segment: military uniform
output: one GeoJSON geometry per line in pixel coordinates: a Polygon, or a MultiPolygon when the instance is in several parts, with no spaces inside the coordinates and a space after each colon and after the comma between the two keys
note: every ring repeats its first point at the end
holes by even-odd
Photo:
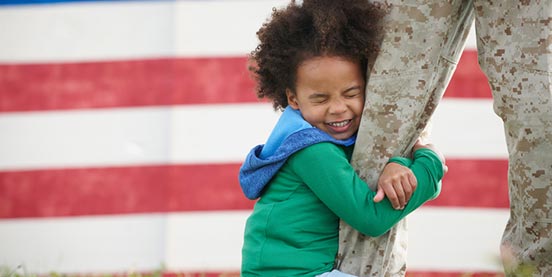
{"type": "MultiPolygon", "coordinates": [[[[369,184],[376,185],[379,174],[390,156],[406,155],[423,129],[441,98],[462,52],[467,35],[475,17],[479,63],[488,78],[493,94],[494,112],[503,119],[509,155],[509,177],[510,217],[503,235],[501,251],[507,275],[513,275],[552,276],[552,86],[552,0],[476,0],[472,1],[388,0],[389,13],[385,19],[385,35],[381,52],[370,71],[367,84],[366,104],[352,161],[360,176],[369,184]]],[[[337,266],[342,271],[360,276],[404,276],[406,269],[406,223],[404,219],[385,235],[376,238],[363,236],[342,221],[337,266]]]]}

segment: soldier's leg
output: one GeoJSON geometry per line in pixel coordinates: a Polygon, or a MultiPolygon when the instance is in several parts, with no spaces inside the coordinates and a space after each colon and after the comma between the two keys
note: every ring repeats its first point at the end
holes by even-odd
{"type": "MultiPolygon", "coordinates": [[[[376,60],[368,79],[366,93],[366,103],[352,161],[360,176],[374,187],[380,173],[390,156],[407,154],[433,112],[441,97],[448,83],[463,49],[465,40],[473,21],[473,5],[471,1],[394,0],[385,2],[391,4],[390,12],[386,18],[384,39],[381,52],[376,60]]],[[[407,241],[405,221],[401,221],[390,232],[377,238],[365,237],[342,221],[340,228],[340,244],[337,265],[341,271],[360,276],[401,276],[405,274],[406,266],[406,247],[407,241]]]]}
{"type": "Polygon", "coordinates": [[[479,59],[481,67],[488,77],[493,93],[495,112],[503,119],[509,154],[509,172],[510,218],[503,236],[501,249],[506,272],[516,276],[552,276],[552,92],[551,88],[552,50],[552,1],[548,0],[537,1],[533,0],[520,1],[514,0],[493,1],[477,0],[475,4],[479,59]]]}

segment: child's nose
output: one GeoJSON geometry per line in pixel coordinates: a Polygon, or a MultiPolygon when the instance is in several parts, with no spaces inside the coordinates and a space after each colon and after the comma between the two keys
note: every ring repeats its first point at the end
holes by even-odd
{"type": "Polygon", "coordinates": [[[332,101],[330,108],[330,113],[335,114],[339,114],[345,112],[347,109],[347,107],[344,101],[340,99],[335,99],[337,100],[332,101]]]}

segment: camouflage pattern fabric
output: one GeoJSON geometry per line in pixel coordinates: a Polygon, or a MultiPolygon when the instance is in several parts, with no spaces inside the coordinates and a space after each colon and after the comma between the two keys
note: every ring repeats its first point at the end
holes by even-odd
{"type": "MultiPolygon", "coordinates": [[[[501,251],[506,273],[513,276],[552,276],[552,92],[550,87],[552,60],[552,0],[448,1],[412,0],[388,0],[389,12],[385,20],[385,35],[381,52],[368,75],[366,103],[352,162],[361,177],[373,186],[389,157],[396,155],[407,155],[441,99],[463,49],[466,37],[475,17],[479,62],[489,81],[493,94],[495,112],[503,119],[509,154],[509,181],[511,216],[503,236],[501,251]]],[[[360,276],[405,276],[406,266],[407,229],[405,219],[384,235],[376,238],[363,236],[342,221],[340,228],[340,245],[335,265],[342,271],[360,276]]]]}

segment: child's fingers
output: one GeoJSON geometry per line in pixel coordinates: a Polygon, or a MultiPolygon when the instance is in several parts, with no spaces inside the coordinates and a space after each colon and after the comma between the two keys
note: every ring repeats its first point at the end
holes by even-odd
{"type": "Polygon", "coordinates": [[[404,202],[402,206],[403,207],[407,204],[411,197],[413,193],[413,190],[411,185],[409,181],[407,180],[406,180],[401,183],[404,194],[404,202]]]}
{"type": "Polygon", "coordinates": [[[379,186],[376,194],[374,198],[373,197],[373,201],[377,203],[381,201],[382,201],[385,196],[385,194],[383,190],[382,190],[379,186]]]}
{"type": "Polygon", "coordinates": [[[378,189],[377,193],[382,196],[378,195],[377,200],[387,197],[395,209],[402,209],[410,198],[417,183],[411,170],[399,164],[394,163],[390,163],[385,166],[382,174],[378,180],[378,189]]]}
{"type": "Polygon", "coordinates": [[[417,180],[415,176],[411,170],[408,175],[408,181],[409,181],[413,191],[414,191],[417,186],[417,180]]]}
{"type": "Polygon", "coordinates": [[[403,175],[402,181],[403,189],[405,193],[405,202],[404,204],[406,205],[410,199],[417,185],[417,181],[415,177],[411,171],[409,172],[404,177],[403,175]]]}
{"type": "Polygon", "coordinates": [[[402,182],[398,181],[393,184],[393,190],[397,197],[397,204],[395,204],[393,205],[395,209],[403,209],[406,203],[406,196],[405,191],[404,191],[402,182]]]}
{"type": "Polygon", "coordinates": [[[382,186],[383,189],[385,193],[385,195],[389,200],[394,208],[396,209],[400,209],[401,206],[398,194],[397,195],[395,187],[393,184],[389,184],[389,185],[382,186]]]}

